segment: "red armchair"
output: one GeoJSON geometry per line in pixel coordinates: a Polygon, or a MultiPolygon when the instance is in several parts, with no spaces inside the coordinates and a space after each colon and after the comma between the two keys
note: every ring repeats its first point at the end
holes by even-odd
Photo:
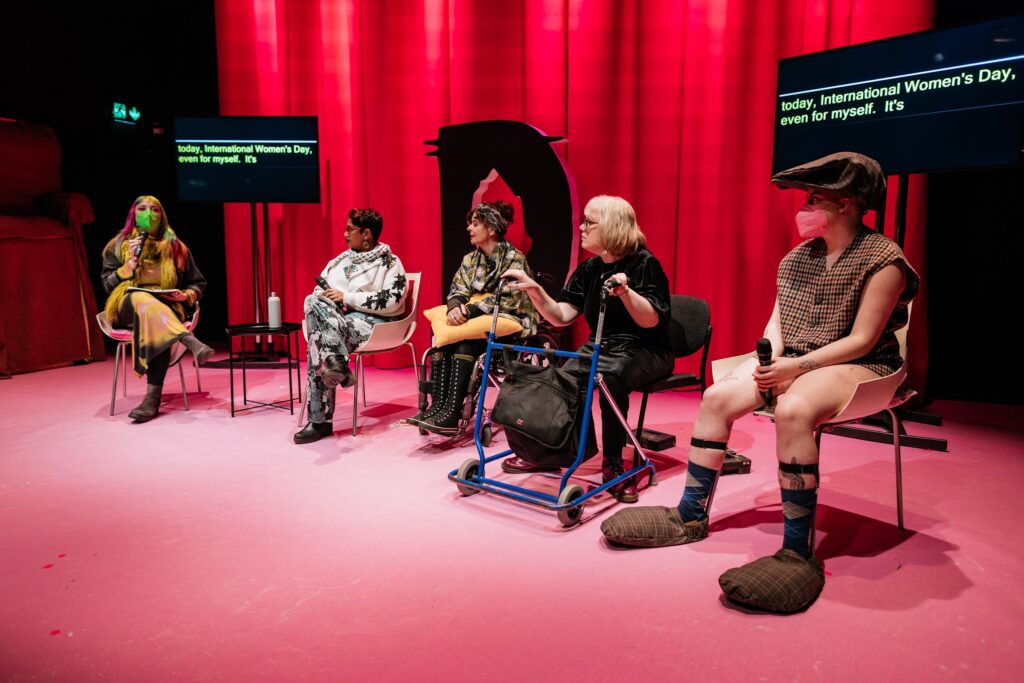
{"type": "Polygon", "coordinates": [[[0,376],[67,365],[79,360],[102,360],[105,356],[102,334],[95,322],[97,307],[91,284],[81,226],[94,220],[91,204],[84,195],[73,193],[60,194],[60,147],[52,129],[23,122],[0,120],[0,294],[0,376]]]}

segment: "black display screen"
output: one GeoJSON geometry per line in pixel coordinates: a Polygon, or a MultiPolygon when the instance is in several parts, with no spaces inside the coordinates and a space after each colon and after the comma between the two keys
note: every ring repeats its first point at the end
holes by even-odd
{"type": "Polygon", "coordinates": [[[929,31],[783,60],[779,62],[773,161],[773,173],[840,151],[856,151],[878,160],[887,174],[892,174],[1014,165],[1021,162],[1024,145],[1024,17],[1014,17],[949,29],[929,31]]]}
{"type": "Polygon", "coordinates": [[[176,118],[175,123],[175,152],[179,200],[186,201],[317,203],[320,199],[318,121],[316,117],[217,117],[213,118],[176,118]]]}

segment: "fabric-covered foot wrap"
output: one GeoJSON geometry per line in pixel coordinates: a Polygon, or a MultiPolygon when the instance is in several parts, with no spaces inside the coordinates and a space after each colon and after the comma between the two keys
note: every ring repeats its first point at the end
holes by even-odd
{"type": "Polygon", "coordinates": [[[602,523],[601,530],[608,540],[617,544],[640,547],[660,547],[684,544],[702,540],[708,536],[708,522],[707,518],[683,522],[677,509],[660,506],[634,508],[617,512],[602,523]]]}
{"type": "Polygon", "coordinates": [[[720,576],[719,581],[722,590],[729,599],[739,604],[773,612],[788,613],[801,611],[814,602],[824,586],[824,572],[822,563],[814,557],[807,558],[789,549],[781,549],[774,555],[761,558],[740,567],[728,570],[720,576]]]}

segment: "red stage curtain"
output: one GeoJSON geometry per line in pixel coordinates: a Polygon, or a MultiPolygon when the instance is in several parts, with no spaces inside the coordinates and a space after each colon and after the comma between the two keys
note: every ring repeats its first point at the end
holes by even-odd
{"type": "MultiPolygon", "coordinates": [[[[933,4],[928,0],[701,0],[653,2],[610,0],[508,0],[498,3],[457,0],[317,1],[309,0],[217,0],[216,10],[221,106],[223,115],[319,115],[324,198],[320,206],[274,206],[271,215],[274,286],[281,295],[285,320],[300,320],[302,300],[324,263],[345,247],[342,230],[349,207],[373,206],[385,216],[385,236],[410,271],[424,272],[422,307],[437,304],[439,288],[452,274],[439,272],[439,198],[437,165],[423,144],[443,125],[487,119],[517,119],[569,140],[559,146],[573,173],[581,203],[598,193],[624,195],[634,206],[652,249],[668,271],[674,291],[709,299],[715,328],[712,359],[752,350],[773,305],[776,264],[798,240],[792,220],[800,200],[769,185],[777,59],[930,28],[933,4]]],[[[248,207],[227,207],[229,315],[234,323],[252,319],[248,207]]],[[[924,187],[914,179],[907,247],[911,261],[922,268],[924,187]]],[[[915,305],[913,345],[923,349],[925,306],[915,305]]],[[[415,339],[421,351],[428,343],[425,324],[415,339]]]]}

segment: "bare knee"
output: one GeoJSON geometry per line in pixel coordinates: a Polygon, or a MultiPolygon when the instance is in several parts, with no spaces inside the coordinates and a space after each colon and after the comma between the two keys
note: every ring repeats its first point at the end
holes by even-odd
{"type": "Polygon", "coordinates": [[[812,403],[802,396],[784,394],[779,397],[774,413],[777,428],[784,430],[813,430],[819,410],[812,403]]]}
{"type": "Polygon", "coordinates": [[[752,407],[739,383],[731,382],[727,383],[717,383],[704,392],[699,411],[701,416],[717,418],[730,423],[750,411],[752,407]]]}

